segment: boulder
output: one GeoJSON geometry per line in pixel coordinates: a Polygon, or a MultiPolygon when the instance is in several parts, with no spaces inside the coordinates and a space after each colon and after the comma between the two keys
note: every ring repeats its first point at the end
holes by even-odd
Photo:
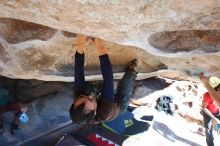
{"type": "MultiPolygon", "coordinates": [[[[76,33],[102,38],[109,53],[113,66],[115,78],[121,78],[127,63],[136,57],[140,63],[138,67],[139,74],[138,79],[149,78],[155,76],[161,76],[176,79],[182,79],[196,81],[198,73],[202,71],[215,75],[220,75],[220,69],[218,65],[220,59],[219,55],[220,45],[220,12],[219,10],[220,4],[219,0],[200,1],[202,0],[184,1],[176,0],[172,1],[162,0],[156,0],[145,1],[139,0],[135,1],[127,0],[123,1],[115,0],[74,0],[58,0],[42,1],[38,0],[16,1],[8,1],[4,0],[0,2],[1,15],[0,13],[0,75],[12,78],[27,79],[36,79],[50,81],[74,81],[74,67],[73,57],[76,45],[76,33]]],[[[94,80],[101,79],[98,58],[93,46],[89,45],[86,54],[86,80],[94,80]]]]}

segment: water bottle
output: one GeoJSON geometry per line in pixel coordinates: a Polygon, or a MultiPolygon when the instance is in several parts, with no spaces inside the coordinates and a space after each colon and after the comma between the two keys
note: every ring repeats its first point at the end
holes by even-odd
{"type": "Polygon", "coordinates": [[[19,120],[23,123],[27,123],[29,119],[28,115],[24,112],[20,115],[19,120]]]}

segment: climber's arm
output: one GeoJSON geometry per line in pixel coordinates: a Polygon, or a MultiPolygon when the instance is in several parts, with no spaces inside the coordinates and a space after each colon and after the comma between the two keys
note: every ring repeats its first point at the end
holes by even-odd
{"type": "Polygon", "coordinates": [[[74,72],[75,84],[74,89],[75,87],[74,92],[74,97],[77,97],[84,92],[85,87],[85,83],[84,68],[84,57],[85,59],[84,52],[85,48],[84,44],[87,40],[87,37],[82,35],[79,35],[78,33],[77,38],[77,46],[75,56],[75,63],[74,72]]]}
{"type": "Polygon", "coordinates": [[[97,38],[95,38],[95,42],[94,42],[97,48],[97,50],[99,57],[101,70],[103,78],[103,84],[101,92],[101,96],[106,100],[112,102],[114,102],[114,84],[113,73],[111,63],[110,61],[106,50],[101,39],[97,38]]]}

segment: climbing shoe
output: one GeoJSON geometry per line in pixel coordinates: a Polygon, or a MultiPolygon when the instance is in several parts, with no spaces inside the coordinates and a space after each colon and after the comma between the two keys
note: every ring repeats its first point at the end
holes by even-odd
{"type": "Polygon", "coordinates": [[[134,59],[129,63],[128,68],[129,69],[135,70],[135,68],[136,68],[138,64],[138,60],[136,59],[134,59]]]}
{"type": "Polygon", "coordinates": [[[138,65],[138,60],[137,59],[133,59],[129,64],[127,67],[127,70],[131,70],[133,72],[137,75],[139,73],[135,70],[138,65]]]}

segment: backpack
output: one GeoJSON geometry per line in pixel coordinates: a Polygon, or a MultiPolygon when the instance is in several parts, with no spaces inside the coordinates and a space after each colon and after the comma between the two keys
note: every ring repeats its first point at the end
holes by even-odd
{"type": "Polygon", "coordinates": [[[170,104],[173,104],[173,97],[166,96],[162,96],[158,98],[156,102],[156,107],[155,107],[159,112],[162,111],[166,112],[168,114],[173,115],[175,111],[173,110],[175,109],[170,108],[173,106],[170,104]]]}

